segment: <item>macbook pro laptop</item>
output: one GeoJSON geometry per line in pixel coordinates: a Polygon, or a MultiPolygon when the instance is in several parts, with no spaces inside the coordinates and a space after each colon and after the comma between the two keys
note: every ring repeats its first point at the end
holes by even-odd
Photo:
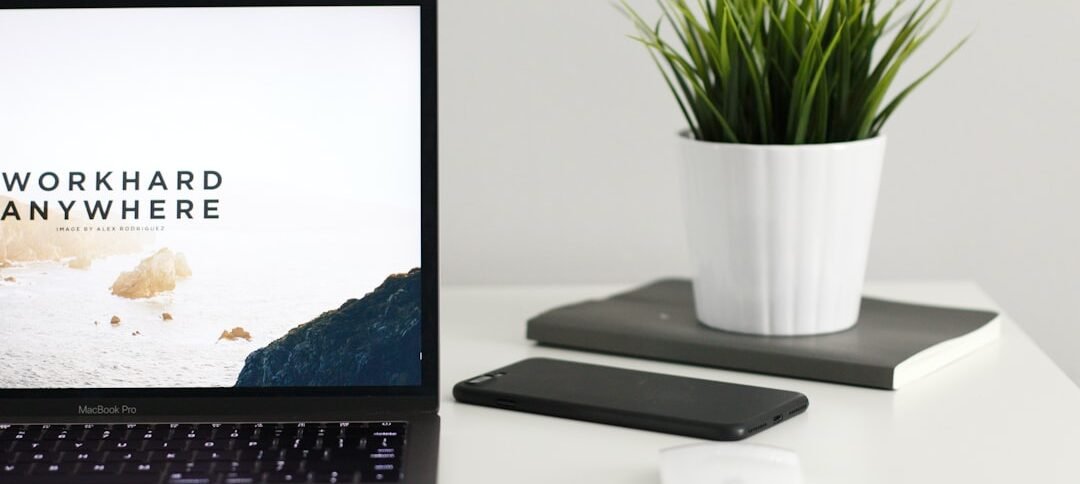
{"type": "Polygon", "coordinates": [[[180,484],[290,482],[435,482],[438,429],[435,1],[95,0],[0,1],[0,483],[165,483],[180,484]]]}

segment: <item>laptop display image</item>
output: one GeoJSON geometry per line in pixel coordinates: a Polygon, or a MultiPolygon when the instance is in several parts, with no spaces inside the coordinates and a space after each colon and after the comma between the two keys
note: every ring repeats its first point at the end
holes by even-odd
{"type": "Polygon", "coordinates": [[[0,220],[3,278],[0,293],[0,388],[304,386],[418,385],[420,353],[419,313],[420,213],[418,10],[391,7],[379,10],[316,8],[285,13],[276,9],[121,9],[0,12],[0,52],[6,74],[0,77],[0,129],[8,140],[0,145],[0,220]]]}
{"type": "Polygon", "coordinates": [[[357,2],[335,5],[306,2],[249,4],[118,3],[84,6],[0,3],[0,213],[0,463],[10,464],[0,476],[65,476],[61,483],[85,474],[113,475],[113,482],[143,482],[127,475],[146,465],[145,482],[316,482],[394,481],[433,474],[434,463],[410,471],[406,442],[434,455],[437,299],[434,227],[434,11],[430,2],[357,2]],[[123,425],[124,442],[140,452],[117,465],[108,443],[96,442],[89,460],[67,463],[50,427],[64,426],[63,439],[101,437],[102,425],[123,425]],[[156,461],[164,450],[193,450],[195,444],[222,451],[209,467],[199,465],[201,454],[156,461]],[[276,466],[288,438],[319,455],[276,466]],[[137,435],[184,442],[170,448],[130,442],[137,435]],[[36,461],[22,453],[41,448],[52,452],[36,461]],[[16,440],[47,441],[46,445],[23,449],[16,440]]]}

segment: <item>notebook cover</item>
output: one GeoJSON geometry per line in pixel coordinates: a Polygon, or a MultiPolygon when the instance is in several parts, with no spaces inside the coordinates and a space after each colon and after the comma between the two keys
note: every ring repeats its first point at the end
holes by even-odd
{"type": "Polygon", "coordinates": [[[588,301],[552,309],[528,320],[527,337],[541,344],[784,376],[887,389],[894,389],[894,370],[901,363],[931,346],[969,334],[996,319],[996,312],[918,305],[864,297],[858,323],[851,330],[820,336],[783,337],[756,336],[720,331],[703,326],[696,320],[690,281],[683,279],[666,279],[602,300],[588,301]]]}

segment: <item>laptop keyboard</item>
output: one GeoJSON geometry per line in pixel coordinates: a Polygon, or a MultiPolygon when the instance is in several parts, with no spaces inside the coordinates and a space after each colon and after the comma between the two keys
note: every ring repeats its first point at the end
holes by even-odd
{"type": "Polygon", "coordinates": [[[393,482],[400,480],[406,422],[351,422],[347,423],[299,423],[234,424],[0,425],[0,484],[21,483],[196,484],[332,483],[393,482]]]}

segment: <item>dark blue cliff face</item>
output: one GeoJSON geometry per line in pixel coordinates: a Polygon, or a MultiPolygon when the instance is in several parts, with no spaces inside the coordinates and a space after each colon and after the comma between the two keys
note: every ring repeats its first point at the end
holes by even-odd
{"type": "Polygon", "coordinates": [[[310,321],[295,328],[285,335],[247,357],[236,383],[237,387],[276,386],[370,386],[419,385],[421,381],[420,359],[421,343],[421,269],[414,269],[406,274],[392,275],[380,286],[359,300],[353,299],[346,302],[338,309],[329,311],[310,321]]]}

